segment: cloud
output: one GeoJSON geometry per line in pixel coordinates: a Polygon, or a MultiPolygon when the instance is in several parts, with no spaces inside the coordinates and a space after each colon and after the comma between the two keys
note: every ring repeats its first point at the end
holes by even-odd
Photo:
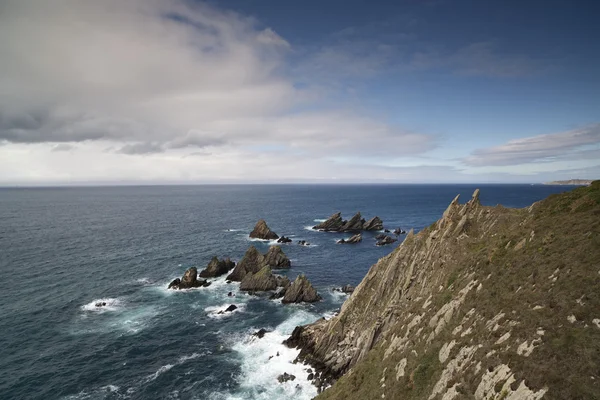
{"type": "MultiPolygon", "coordinates": [[[[105,153],[107,148],[120,155],[162,156],[173,153],[178,160],[186,152],[206,150],[213,154],[241,155],[236,150],[252,145],[278,145],[285,151],[311,157],[327,157],[331,154],[416,154],[436,147],[436,138],[376,121],[359,109],[329,102],[317,84],[301,90],[289,73],[293,45],[271,28],[262,26],[254,19],[207,5],[180,0],[146,0],[87,2],[72,0],[58,0],[52,3],[23,0],[3,4],[0,16],[0,54],[4,55],[0,68],[0,143],[16,145],[2,147],[4,152],[20,148],[19,144],[33,144],[79,143],[105,153]],[[103,146],[87,146],[91,142],[103,146]],[[387,145],[374,146],[378,141],[387,145]]],[[[231,159],[216,168],[217,176],[224,175],[235,166],[231,159]]],[[[126,163],[137,157],[128,157],[117,162],[126,163]]],[[[220,158],[208,157],[210,162],[219,163],[220,158]]],[[[105,166],[107,176],[116,173],[105,166]]]]}
{"type": "Polygon", "coordinates": [[[76,147],[70,144],[65,143],[61,143],[52,147],[52,151],[55,152],[62,152],[74,150],[76,147]]]}
{"type": "Polygon", "coordinates": [[[159,153],[164,152],[164,148],[160,144],[154,143],[130,143],[132,144],[127,144],[118,149],[116,152],[121,154],[134,155],[142,155],[159,153]]]}
{"type": "Polygon", "coordinates": [[[597,153],[597,149],[590,149],[583,146],[591,146],[600,145],[600,124],[595,124],[582,128],[558,133],[541,135],[525,138],[512,140],[503,145],[474,151],[472,155],[463,159],[464,164],[472,166],[503,166],[549,161],[568,158],[573,159],[589,158],[597,153]]]}

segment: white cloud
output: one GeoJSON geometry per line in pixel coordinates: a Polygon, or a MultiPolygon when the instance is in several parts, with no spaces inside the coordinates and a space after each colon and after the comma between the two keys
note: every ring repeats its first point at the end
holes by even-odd
{"type": "MultiPolygon", "coordinates": [[[[263,159],[258,175],[269,175],[268,169],[291,161],[293,153],[315,158],[349,154],[416,154],[435,147],[435,138],[380,123],[356,110],[330,104],[321,109],[320,87],[300,90],[284,71],[289,68],[286,58],[293,49],[291,44],[271,29],[262,27],[253,19],[205,5],[176,0],[87,1],[67,0],[44,2],[24,0],[4,2],[0,7],[0,144],[0,165],[3,179],[12,180],[16,177],[53,180],[74,176],[78,179],[107,180],[119,178],[126,169],[154,179],[183,179],[181,171],[192,164],[183,156],[205,149],[209,157],[188,157],[202,160],[202,173],[213,178],[237,176],[238,164],[249,162],[244,158],[264,156],[243,152],[250,146],[279,146],[284,152],[278,160],[263,159]],[[53,156],[42,151],[58,144],[82,144],[53,156]],[[21,156],[24,164],[14,163],[15,153],[21,156]],[[18,164],[26,171],[10,169],[18,164]],[[143,164],[143,174],[135,169],[143,164]]],[[[314,164],[325,168],[326,162],[314,164]]],[[[317,172],[326,177],[327,170],[317,172]]]]}
{"type": "Polygon", "coordinates": [[[474,151],[472,155],[462,160],[466,164],[472,166],[503,166],[552,161],[559,159],[574,159],[589,158],[590,154],[596,154],[598,150],[591,150],[585,147],[600,145],[600,123],[582,128],[553,134],[547,134],[512,140],[503,145],[474,151]]]}

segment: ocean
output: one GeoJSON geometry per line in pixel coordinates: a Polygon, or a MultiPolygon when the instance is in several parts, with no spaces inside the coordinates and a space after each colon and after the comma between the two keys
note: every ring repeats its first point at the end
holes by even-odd
{"type": "Polygon", "coordinates": [[[480,187],[482,204],[524,207],[549,195],[570,189],[562,186],[527,185],[210,185],[196,186],[83,187],[79,188],[0,188],[0,399],[310,399],[318,393],[306,379],[308,366],[292,363],[298,352],[280,344],[298,325],[333,316],[347,296],[333,290],[346,284],[357,285],[371,266],[398,245],[375,247],[374,233],[364,233],[362,244],[338,245],[335,241],[351,235],[313,231],[309,228],[339,210],[347,220],[359,210],[366,219],[378,215],[389,229],[420,230],[437,220],[457,193],[465,203],[476,188],[480,187]],[[204,268],[213,255],[239,260],[251,244],[263,252],[273,243],[249,240],[248,235],[259,218],[264,218],[272,230],[295,241],[281,246],[292,262],[292,269],[275,271],[293,278],[304,272],[324,299],[318,303],[284,305],[265,296],[254,296],[239,292],[237,283],[226,283],[224,277],[214,279],[210,287],[177,292],[166,290],[168,283],[190,267],[204,268]],[[280,384],[276,378],[285,371],[296,376],[296,380],[280,384]],[[232,303],[239,308],[231,314],[216,314],[232,303]],[[251,335],[262,327],[270,331],[261,340],[251,335]],[[300,247],[296,242],[302,239],[312,244],[300,247]],[[101,309],[94,306],[101,300],[108,304],[101,309]]]}

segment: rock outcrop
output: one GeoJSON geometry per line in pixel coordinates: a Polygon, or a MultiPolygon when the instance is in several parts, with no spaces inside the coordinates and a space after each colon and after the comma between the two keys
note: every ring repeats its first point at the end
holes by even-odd
{"type": "Polygon", "coordinates": [[[377,241],[376,245],[378,246],[382,246],[386,245],[391,244],[397,241],[397,239],[391,237],[386,235],[381,239],[377,241]]]}
{"type": "Polygon", "coordinates": [[[278,269],[289,268],[291,267],[291,262],[283,251],[280,246],[271,246],[266,254],[265,253],[264,260],[265,264],[269,266],[274,269],[278,269]]]}
{"type": "Polygon", "coordinates": [[[242,280],[240,286],[240,290],[253,292],[260,291],[266,291],[275,290],[277,287],[277,281],[276,277],[272,273],[270,266],[264,266],[261,270],[255,273],[251,272],[247,273],[242,280]]]}
{"type": "Polygon", "coordinates": [[[262,269],[265,264],[264,256],[253,246],[250,246],[241,260],[237,264],[232,272],[225,278],[229,281],[242,281],[245,275],[250,272],[255,273],[262,269]]]}
{"type": "Polygon", "coordinates": [[[516,210],[502,207],[483,207],[479,201],[479,191],[465,204],[459,204],[457,196],[438,221],[416,234],[409,232],[403,243],[374,264],[335,317],[296,328],[285,344],[301,349],[299,359],[311,363],[323,381],[335,384],[318,396],[317,400],[329,399],[486,400],[498,399],[517,400],[600,398],[600,387],[597,367],[600,363],[600,269],[600,180],[591,185],[538,202],[528,208],[516,210]]]}
{"type": "Polygon", "coordinates": [[[340,230],[341,231],[348,232],[361,231],[366,222],[364,218],[362,218],[361,213],[357,212],[351,219],[344,223],[344,224],[340,230]]]}
{"type": "Polygon", "coordinates": [[[313,226],[313,229],[323,231],[329,232],[333,231],[334,232],[341,231],[342,226],[344,225],[345,221],[342,220],[341,214],[342,213],[338,212],[329,217],[327,220],[317,225],[313,226]]]}
{"type": "Polygon", "coordinates": [[[274,240],[279,238],[279,236],[269,228],[265,220],[264,219],[260,219],[255,226],[253,230],[250,234],[250,238],[254,238],[266,240],[274,240]]]}
{"type": "Polygon", "coordinates": [[[341,239],[336,242],[339,244],[353,244],[358,243],[362,241],[362,236],[359,232],[358,234],[356,234],[347,239],[341,239]]]}
{"type": "Polygon", "coordinates": [[[378,217],[377,216],[364,223],[362,229],[366,231],[377,231],[382,230],[384,229],[383,225],[383,221],[378,217]]]}
{"type": "Polygon", "coordinates": [[[281,236],[277,241],[277,243],[284,244],[291,243],[292,241],[293,240],[288,237],[284,236],[281,236]]]}
{"type": "Polygon", "coordinates": [[[197,280],[197,268],[192,267],[186,270],[182,278],[177,278],[169,284],[168,289],[187,289],[201,287],[210,285],[210,283],[205,280],[197,280]]]}
{"type": "Polygon", "coordinates": [[[360,212],[356,213],[350,220],[346,221],[342,219],[340,211],[329,217],[328,219],[320,224],[313,226],[313,229],[321,231],[332,232],[349,232],[370,231],[383,230],[383,221],[377,216],[367,221],[362,217],[360,212]]]}
{"type": "Polygon", "coordinates": [[[202,270],[199,274],[200,277],[206,278],[213,277],[217,277],[225,274],[235,267],[235,263],[228,258],[223,259],[219,260],[217,257],[213,257],[205,269],[202,270]]]}
{"type": "Polygon", "coordinates": [[[282,303],[316,302],[322,299],[321,298],[310,282],[304,275],[299,275],[296,279],[287,289],[284,296],[283,295],[282,303]]]}
{"type": "Polygon", "coordinates": [[[291,262],[279,246],[271,246],[266,254],[262,255],[254,246],[250,246],[241,260],[237,264],[231,273],[225,278],[229,281],[237,281],[241,282],[247,274],[251,273],[255,274],[266,266],[276,269],[291,268],[291,262]]]}

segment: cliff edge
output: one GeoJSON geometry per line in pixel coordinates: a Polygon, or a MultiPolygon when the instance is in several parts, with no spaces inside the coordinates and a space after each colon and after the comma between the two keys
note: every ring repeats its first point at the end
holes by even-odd
{"type": "Polygon", "coordinates": [[[345,303],[337,317],[297,328],[286,342],[289,346],[301,348],[299,358],[311,363],[319,373],[320,381],[334,383],[317,399],[426,399],[431,400],[476,399],[581,399],[600,398],[600,180],[588,186],[552,196],[525,209],[481,206],[478,189],[466,204],[460,204],[457,196],[438,221],[417,234],[410,232],[402,244],[375,264],[345,303]]]}

